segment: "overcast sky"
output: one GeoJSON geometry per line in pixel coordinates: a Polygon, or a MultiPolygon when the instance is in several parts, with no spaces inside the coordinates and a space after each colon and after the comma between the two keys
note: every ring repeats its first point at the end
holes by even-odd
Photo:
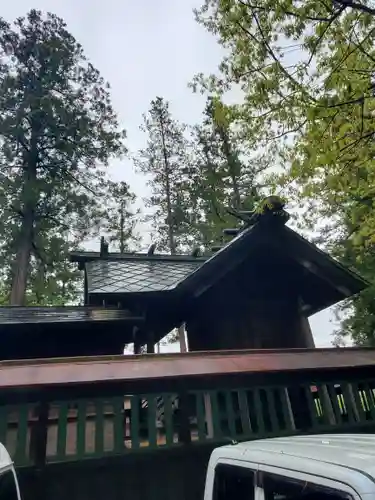
{"type": "MultiPolygon", "coordinates": [[[[197,72],[214,73],[222,54],[213,37],[205,32],[193,19],[192,9],[200,4],[199,0],[58,0],[17,0],[12,2],[3,2],[0,13],[6,20],[11,21],[33,8],[50,11],[65,19],[69,30],[82,45],[89,59],[111,85],[113,103],[128,134],[127,147],[134,152],[142,146],[142,134],[139,130],[142,113],[146,112],[152,99],[158,95],[170,100],[172,113],[181,121],[192,124],[199,121],[204,102],[202,97],[192,94],[186,85],[197,72]]],[[[135,173],[130,161],[111,164],[111,174],[114,180],[126,180],[140,198],[148,194],[144,178],[135,173]]],[[[332,328],[329,311],[312,318],[311,322],[317,346],[329,346],[332,328]]]]}

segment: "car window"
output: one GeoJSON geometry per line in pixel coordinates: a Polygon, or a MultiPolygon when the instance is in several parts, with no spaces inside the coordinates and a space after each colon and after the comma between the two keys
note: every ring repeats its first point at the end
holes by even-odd
{"type": "Polygon", "coordinates": [[[218,464],[215,469],[214,492],[214,500],[254,500],[255,474],[252,470],[244,467],[228,465],[226,464],[218,464]]]}
{"type": "Polygon", "coordinates": [[[353,498],[347,493],[339,490],[329,488],[310,482],[304,482],[281,476],[267,473],[262,473],[260,476],[260,483],[264,491],[264,500],[344,500],[353,498]]]}

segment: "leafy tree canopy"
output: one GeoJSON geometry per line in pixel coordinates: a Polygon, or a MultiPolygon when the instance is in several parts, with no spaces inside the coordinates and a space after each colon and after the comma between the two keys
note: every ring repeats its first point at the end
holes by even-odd
{"type": "MultiPolygon", "coordinates": [[[[216,36],[227,52],[217,74],[209,77],[198,75],[193,83],[194,88],[221,96],[229,89],[241,89],[244,101],[231,108],[231,113],[250,147],[272,147],[278,154],[278,167],[284,167],[283,176],[276,175],[276,182],[288,187],[290,196],[309,203],[303,222],[315,223],[325,217],[330,221],[321,232],[334,255],[372,279],[374,272],[372,253],[375,235],[373,141],[374,131],[374,64],[375,10],[369,1],[336,0],[332,2],[284,0],[207,0],[196,13],[197,20],[216,36]]],[[[361,342],[370,335],[371,325],[375,323],[371,303],[374,291],[370,290],[349,304],[355,311],[342,324],[343,331],[351,334],[355,341],[361,342]]]]}

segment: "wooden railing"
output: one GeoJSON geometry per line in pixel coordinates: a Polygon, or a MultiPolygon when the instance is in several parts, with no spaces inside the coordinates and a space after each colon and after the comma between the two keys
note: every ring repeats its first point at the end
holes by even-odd
{"type": "Polygon", "coordinates": [[[328,382],[313,380],[302,385],[260,386],[239,387],[221,390],[201,390],[106,397],[19,404],[12,406],[0,406],[0,442],[5,444],[18,466],[29,466],[39,462],[48,463],[104,457],[115,455],[203,444],[219,445],[234,440],[239,441],[301,433],[340,432],[362,430],[375,426],[375,378],[370,380],[342,381],[332,379],[328,382]]]}

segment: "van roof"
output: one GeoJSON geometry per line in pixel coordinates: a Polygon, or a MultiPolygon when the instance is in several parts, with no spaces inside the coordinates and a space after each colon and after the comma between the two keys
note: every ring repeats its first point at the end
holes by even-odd
{"type": "Polygon", "coordinates": [[[13,462],[8,452],[5,447],[1,442],[0,445],[0,471],[5,468],[11,465],[12,465],[13,462]]]}
{"type": "Polygon", "coordinates": [[[367,434],[321,434],[323,435],[301,436],[296,436],[280,438],[274,438],[240,443],[234,446],[226,446],[222,448],[231,449],[231,457],[235,454],[241,455],[244,460],[247,452],[263,452],[267,453],[267,464],[274,465],[272,462],[277,460],[277,455],[287,456],[316,462],[333,464],[339,466],[352,469],[359,470],[375,479],[375,435],[367,434]]]}

